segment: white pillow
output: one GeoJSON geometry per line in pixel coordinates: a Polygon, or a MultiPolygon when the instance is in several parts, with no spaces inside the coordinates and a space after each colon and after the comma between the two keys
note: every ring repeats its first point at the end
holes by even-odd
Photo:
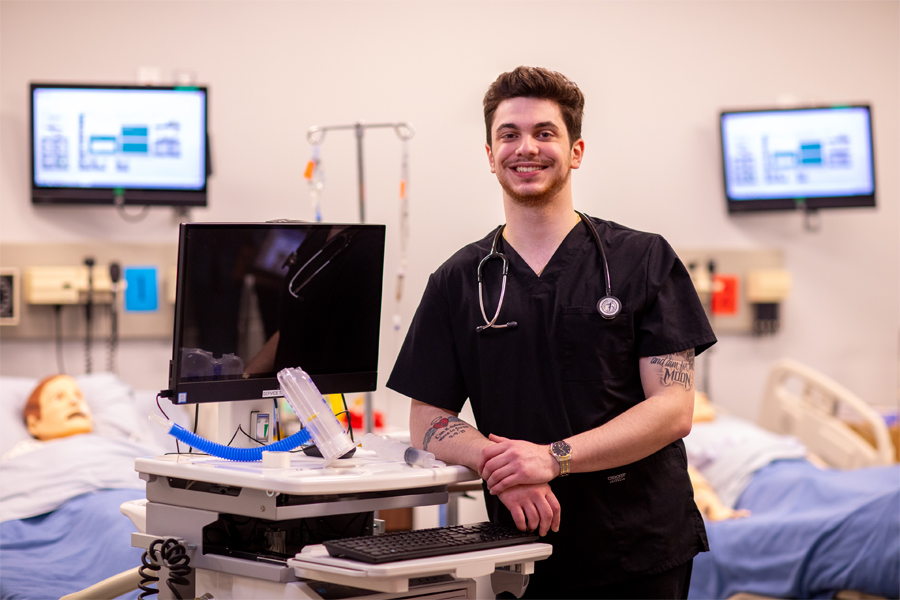
{"type": "Polygon", "coordinates": [[[134,390],[113,373],[105,372],[75,377],[91,410],[93,423],[93,432],[104,437],[137,437],[141,439],[147,438],[145,424],[139,421],[134,405],[134,390]]]}
{"type": "MultiPolygon", "coordinates": [[[[146,416],[151,413],[159,414],[153,392],[136,392],[126,383],[113,373],[106,372],[95,374],[76,376],[76,380],[81,388],[92,415],[94,433],[107,438],[127,439],[164,446],[166,451],[175,451],[174,439],[152,425],[146,416]]],[[[0,380],[0,455],[4,454],[19,442],[32,438],[25,425],[22,413],[28,398],[39,380],[32,378],[10,377],[2,376],[0,380]]],[[[190,413],[182,407],[173,405],[166,399],[164,409],[170,418],[184,427],[190,427],[190,413]]]]}
{"type": "Polygon", "coordinates": [[[19,442],[23,440],[32,438],[25,425],[22,412],[30,394],[38,382],[35,378],[9,377],[0,377],[0,455],[4,454],[19,442]]]}

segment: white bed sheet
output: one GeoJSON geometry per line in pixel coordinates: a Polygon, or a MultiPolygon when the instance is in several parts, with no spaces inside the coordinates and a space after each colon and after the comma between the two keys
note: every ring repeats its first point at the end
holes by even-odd
{"type": "MultiPolygon", "coordinates": [[[[0,376],[0,503],[0,521],[28,518],[54,510],[70,499],[82,494],[103,489],[144,489],[145,485],[134,470],[134,458],[176,451],[175,440],[149,422],[147,414],[160,414],[154,391],[136,391],[112,372],[76,376],[92,415],[93,432],[47,442],[36,441],[27,431],[21,412],[38,379],[0,376]]],[[[165,400],[162,406],[170,418],[184,427],[191,427],[190,412],[165,400]]]]}
{"type": "Polygon", "coordinates": [[[750,482],[755,472],[776,460],[804,458],[807,454],[807,449],[797,438],[771,433],[748,421],[727,415],[719,415],[714,421],[695,423],[690,434],[684,440],[689,464],[698,470],[707,480],[725,505],[733,508],[738,498],[750,482]]]}

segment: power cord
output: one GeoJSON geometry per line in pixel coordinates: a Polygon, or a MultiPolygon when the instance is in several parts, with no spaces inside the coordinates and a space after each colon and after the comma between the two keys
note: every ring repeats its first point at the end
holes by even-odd
{"type": "Polygon", "coordinates": [[[240,433],[247,437],[250,440],[263,447],[265,444],[251,436],[243,430],[241,425],[238,426],[231,439],[226,446],[231,446],[238,433],[240,433]]]}
{"type": "Polygon", "coordinates": [[[348,426],[348,432],[350,436],[351,440],[355,442],[352,425],[352,417],[346,403],[345,395],[341,392],[341,397],[344,410],[341,412],[346,415],[348,426]]]}
{"type": "Polygon", "coordinates": [[[85,374],[91,374],[92,370],[92,325],[93,303],[93,268],[95,261],[93,257],[88,257],[84,259],[84,264],[87,268],[88,278],[88,284],[85,308],[86,330],[85,339],[85,374]]]}
{"type": "Polygon", "coordinates": [[[65,374],[65,370],[63,356],[63,346],[62,323],[62,319],[61,315],[62,305],[54,304],[55,322],[56,353],[58,373],[65,374]]]}
{"type": "MultiPolygon", "coordinates": [[[[192,433],[196,434],[197,432],[199,417],[199,403],[195,403],[195,411],[194,418],[193,429],[192,433]]],[[[189,446],[188,454],[193,454],[193,447],[189,446]]]]}
{"type": "Polygon", "coordinates": [[[111,302],[110,307],[111,329],[109,341],[108,358],[108,372],[115,372],[115,358],[118,342],[118,315],[117,298],[118,284],[121,274],[121,269],[118,263],[113,262],[109,266],[109,272],[111,283],[111,302]]]}
{"type": "Polygon", "coordinates": [[[175,539],[155,539],[142,555],[142,565],[138,570],[142,578],[138,587],[143,591],[139,596],[140,600],[145,600],[149,596],[158,594],[158,589],[149,586],[161,579],[156,575],[163,565],[169,569],[169,576],[166,581],[167,586],[177,600],[184,600],[177,586],[187,586],[191,584],[188,577],[192,572],[190,565],[190,558],[185,547],[175,539]]]}
{"type": "MultiPolygon", "coordinates": [[[[172,421],[161,407],[160,402],[160,398],[163,392],[160,392],[156,397],[157,408],[158,407],[160,411],[167,420],[172,421]]],[[[176,448],[177,454],[181,454],[179,442],[176,437],[176,448]]],[[[195,425],[195,431],[196,429],[196,423],[195,425]]]]}
{"type": "Polygon", "coordinates": [[[139,212],[134,214],[129,214],[126,210],[124,196],[120,195],[116,195],[114,199],[114,204],[119,215],[125,222],[135,223],[143,221],[147,216],[149,214],[150,206],[148,205],[143,206],[139,212]]]}
{"type": "Polygon", "coordinates": [[[149,586],[159,581],[159,577],[155,575],[162,568],[159,564],[148,560],[149,554],[146,550],[141,557],[142,565],[138,570],[141,580],[138,586],[142,591],[138,597],[141,600],[146,600],[147,597],[157,594],[159,590],[149,586]]]}

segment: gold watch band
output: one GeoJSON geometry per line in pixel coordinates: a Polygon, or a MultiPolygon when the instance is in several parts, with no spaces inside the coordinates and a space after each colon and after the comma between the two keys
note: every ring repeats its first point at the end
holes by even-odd
{"type": "Polygon", "coordinates": [[[550,454],[557,460],[560,468],[559,477],[568,475],[570,472],[570,460],[572,453],[571,446],[563,440],[550,444],[549,449],[550,454]]]}

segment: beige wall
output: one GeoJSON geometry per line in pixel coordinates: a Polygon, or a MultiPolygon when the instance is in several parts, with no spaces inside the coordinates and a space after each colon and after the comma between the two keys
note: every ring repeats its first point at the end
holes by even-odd
{"type": "MultiPolygon", "coordinates": [[[[713,398],[738,413],[753,417],[769,364],[781,356],[792,356],[824,371],[873,404],[897,402],[900,192],[900,5],[896,2],[652,2],[501,1],[241,2],[3,2],[0,6],[0,237],[7,242],[106,240],[175,242],[178,234],[169,210],[155,208],[142,224],[128,224],[107,208],[33,208],[28,201],[28,81],[133,82],[139,66],[158,66],[167,79],[175,70],[190,70],[209,88],[214,167],[209,209],[193,211],[194,220],[247,221],[284,217],[310,219],[312,215],[302,171],[310,151],[304,135],[310,125],[393,120],[412,121],[418,131],[411,145],[412,234],[406,300],[399,309],[404,326],[398,334],[390,327],[395,308],[386,293],[380,381],[383,385],[428,275],[454,250],[487,232],[503,219],[498,188],[486,166],[480,98],[496,74],[520,64],[542,65],[563,71],[586,92],[586,161],[574,180],[578,208],[637,228],[663,233],[675,247],[780,248],[794,277],[794,292],[783,308],[783,332],[770,339],[724,336],[710,357],[713,398]],[[716,114],[723,108],[768,107],[788,98],[804,103],[867,101],[873,105],[879,208],[823,212],[820,233],[805,232],[799,214],[727,216],[723,198],[716,114]]],[[[389,131],[370,132],[365,143],[370,221],[389,224],[386,289],[392,289],[398,254],[396,194],[401,146],[389,131]]],[[[357,214],[352,134],[332,133],[322,149],[328,185],[323,199],[326,220],[354,220],[357,214]]],[[[42,374],[55,368],[53,345],[6,342],[0,348],[3,374],[42,374]]],[[[132,342],[119,360],[136,361],[145,349],[149,364],[122,368],[139,387],[165,388],[167,352],[156,342],[132,342]]],[[[405,417],[405,402],[382,390],[375,402],[400,424],[405,417]]],[[[72,346],[69,363],[79,366],[78,347],[72,346]]]]}

